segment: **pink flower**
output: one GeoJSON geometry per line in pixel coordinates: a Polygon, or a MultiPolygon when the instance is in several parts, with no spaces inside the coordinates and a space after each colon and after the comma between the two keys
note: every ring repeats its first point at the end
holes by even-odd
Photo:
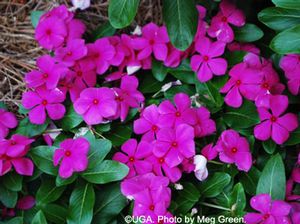
{"type": "Polygon", "coordinates": [[[204,38],[195,43],[195,48],[199,55],[197,54],[193,55],[191,59],[191,67],[193,71],[197,72],[197,76],[198,78],[201,82],[205,82],[211,79],[212,79],[213,75],[224,75],[227,69],[227,62],[225,59],[221,58],[216,58],[224,53],[225,48],[225,44],[219,41],[212,43],[208,38],[204,37],[204,38]]]}
{"type": "Polygon", "coordinates": [[[255,196],[251,198],[250,203],[251,207],[261,213],[248,213],[244,216],[244,220],[245,220],[247,224],[255,224],[260,223],[264,224],[273,223],[290,223],[288,216],[292,207],[289,204],[285,202],[280,200],[276,200],[272,201],[270,195],[268,194],[261,194],[255,196]]]}
{"type": "Polygon", "coordinates": [[[73,19],[68,23],[67,24],[68,35],[66,41],[67,42],[68,42],[74,39],[82,39],[82,35],[83,35],[86,29],[86,27],[84,23],[78,19],[73,19]]]}
{"type": "Polygon", "coordinates": [[[134,139],[129,139],[122,145],[121,150],[125,153],[118,152],[113,156],[113,160],[115,160],[125,164],[130,168],[127,178],[130,178],[135,176],[138,174],[143,174],[151,172],[152,168],[152,164],[144,159],[145,158],[152,154],[152,148],[153,148],[152,144],[148,143],[149,142],[142,141],[138,144],[136,140],[134,139]]]}
{"type": "Polygon", "coordinates": [[[81,61],[77,61],[71,69],[71,73],[73,73],[74,81],[76,83],[80,83],[81,86],[94,87],[96,84],[96,71],[93,65],[93,63],[88,60],[79,60],[81,61]]]}
{"type": "Polygon", "coordinates": [[[16,208],[23,210],[28,210],[32,208],[35,204],[36,202],[34,197],[29,195],[25,196],[19,199],[17,203],[16,208]]]}
{"type": "Polygon", "coordinates": [[[138,60],[142,60],[148,58],[151,54],[153,51],[155,59],[164,61],[166,59],[168,52],[167,44],[169,41],[169,39],[166,28],[165,26],[159,27],[155,24],[153,23],[149,23],[142,28],[142,37],[140,37],[133,39],[132,45],[134,49],[139,50],[137,57],[138,60]]]}
{"type": "Polygon", "coordinates": [[[180,62],[181,64],[181,59],[184,52],[180,51],[174,47],[173,47],[171,43],[168,43],[168,54],[165,60],[164,61],[164,65],[168,67],[172,67],[173,68],[179,66],[180,62]]]}
{"type": "Polygon", "coordinates": [[[83,116],[83,118],[87,124],[92,125],[99,124],[103,122],[104,118],[108,118],[116,115],[117,109],[117,104],[115,101],[115,96],[114,91],[106,87],[102,87],[100,88],[88,88],[82,91],[79,98],[75,101],[74,106],[75,111],[79,114],[83,116]]]}
{"type": "Polygon", "coordinates": [[[229,0],[223,0],[220,4],[220,10],[218,14],[216,16],[212,18],[211,25],[208,31],[209,36],[216,38],[221,41],[228,43],[232,42],[234,38],[234,34],[232,29],[229,24],[240,27],[244,25],[245,23],[245,17],[242,11],[236,8],[236,6],[229,0]]]}
{"type": "Polygon", "coordinates": [[[15,115],[12,113],[0,108],[0,140],[4,138],[8,135],[9,131],[9,129],[15,128],[18,124],[18,122],[15,115]]]}
{"type": "Polygon", "coordinates": [[[228,163],[230,164],[235,163],[238,169],[243,171],[248,172],[252,165],[252,157],[247,139],[239,136],[238,132],[237,132],[233,130],[227,130],[222,132],[221,136],[220,136],[216,145],[215,148],[219,153],[219,157],[222,162],[228,163]]]}
{"type": "Polygon", "coordinates": [[[165,157],[165,161],[168,166],[172,168],[178,165],[182,162],[184,158],[190,158],[195,155],[194,131],[192,127],[186,124],[182,124],[174,128],[163,128],[157,132],[157,140],[155,143],[153,152],[155,156],[160,157],[165,157]]]}
{"type": "Polygon", "coordinates": [[[258,108],[259,118],[260,116],[261,123],[255,126],[254,131],[254,136],[258,139],[264,141],[271,137],[277,144],[281,144],[285,142],[289,137],[289,132],[295,130],[298,126],[298,120],[296,114],[289,113],[282,115],[288,107],[288,97],[281,95],[271,96],[270,98],[269,107],[262,107],[258,108]]]}
{"type": "Polygon", "coordinates": [[[44,85],[49,89],[53,89],[57,87],[58,82],[60,78],[64,76],[67,71],[65,67],[60,65],[55,62],[54,58],[48,55],[40,56],[37,60],[37,65],[39,69],[40,70],[34,70],[26,74],[25,79],[26,82],[29,88],[36,88],[41,86],[44,85]]]}
{"type": "Polygon", "coordinates": [[[110,43],[114,46],[116,52],[115,53],[114,57],[109,61],[111,65],[116,66],[120,66],[124,60],[125,56],[125,51],[127,51],[128,50],[123,48],[125,48],[121,41],[121,38],[118,36],[113,36],[109,37],[109,39],[110,43]]]}
{"type": "Polygon", "coordinates": [[[218,154],[218,152],[214,146],[213,148],[213,143],[211,143],[207,145],[201,150],[201,154],[207,158],[207,160],[212,160],[216,158],[218,154]]]}
{"type": "Polygon", "coordinates": [[[39,43],[41,46],[48,50],[52,50],[57,48],[61,46],[64,42],[65,39],[67,35],[67,28],[65,22],[61,19],[57,17],[50,17],[40,21],[37,26],[35,32],[35,38],[39,43]]]}
{"type": "Polygon", "coordinates": [[[294,95],[298,95],[300,92],[300,79],[299,75],[300,69],[300,59],[299,55],[290,54],[283,57],[280,62],[280,67],[284,70],[286,78],[288,79],[288,87],[290,92],[294,95]]]}
{"type": "Polygon", "coordinates": [[[229,72],[230,79],[227,82],[220,90],[221,93],[227,93],[224,99],[227,105],[237,108],[241,106],[243,101],[242,95],[247,99],[251,100],[255,100],[260,90],[260,86],[262,82],[263,77],[261,72],[257,69],[249,69],[246,63],[243,62],[234,66],[229,72]]]}
{"type": "Polygon", "coordinates": [[[138,134],[143,134],[142,139],[148,141],[153,141],[155,138],[156,134],[158,131],[162,126],[160,122],[159,121],[160,113],[159,115],[158,109],[156,105],[151,105],[147,107],[146,107],[141,114],[140,118],[135,120],[134,123],[133,128],[135,133],[138,134]]]}
{"type": "Polygon", "coordinates": [[[56,7],[42,15],[40,21],[43,21],[48,18],[58,18],[62,20],[67,23],[68,22],[69,22],[73,19],[74,15],[74,13],[70,12],[67,7],[66,5],[61,5],[57,7],[56,7]]]}
{"type": "Polygon", "coordinates": [[[68,42],[66,46],[67,47],[64,47],[56,49],[55,54],[55,59],[65,65],[69,67],[69,66],[73,66],[75,62],[76,61],[82,58],[87,55],[87,48],[85,45],[85,41],[82,39],[74,39],[69,41],[68,42]]]}
{"type": "Polygon", "coordinates": [[[100,38],[102,39],[98,39],[95,43],[91,44],[87,44],[88,50],[88,58],[93,61],[96,67],[97,73],[101,75],[105,73],[109,67],[110,66],[110,62],[109,61],[113,58],[115,54],[115,50],[114,48],[109,41],[108,38],[100,38]]]}
{"type": "Polygon", "coordinates": [[[38,124],[43,124],[46,119],[46,111],[48,115],[52,120],[57,120],[62,119],[66,111],[64,106],[62,103],[65,99],[63,92],[56,88],[57,89],[48,90],[42,87],[41,87],[33,91],[29,91],[24,93],[22,99],[22,104],[24,108],[30,110],[29,115],[29,119],[31,123],[38,124]]]}
{"type": "Polygon", "coordinates": [[[179,93],[174,96],[174,102],[176,106],[176,107],[168,100],[163,101],[159,106],[158,109],[159,113],[161,114],[160,119],[162,125],[170,127],[174,125],[176,126],[180,124],[185,123],[187,119],[193,112],[191,108],[191,101],[188,95],[184,93],[179,93]]]}
{"type": "Polygon", "coordinates": [[[194,127],[195,135],[195,137],[203,137],[209,135],[210,135],[216,131],[216,125],[214,121],[215,120],[210,119],[210,113],[208,109],[203,106],[200,106],[202,107],[196,109],[192,109],[193,113],[192,116],[186,118],[187,123],[192,126],[194,127]]]}
{"type": "Polygon", "coordinates": [[[246,43],[233,42],[229,44],[228,43],[227,47],[229,50],[230,51],[244,51],[255,54],[259,55],[260,53],[260,49],[255,46],[254,44],[246,43]]]}
{"type": "Polygon", "coordinates": [[[141,103],[144,101],[144,97],[142,93],[137,90],[138,84],[138,79],[134,76],[124,76],[121,80],[120,88],[113,88],[114,92],[115,91],[116,95],[115,99],[118,104],[118,112],[120,115],[121,121],[124,121],[126,118],[130,108],[139,108],[141,103]]]}
{"type": "Polygon", "coordinates": [[[197,32],[195,36],[194,41],[195,43],[199,41],[202,41],[205,36],[208,25],[207,24],[204,20],[204,19],[206,15],[206,8],[200,5],[197,5],[198,15],[198,21],[197,32]]]}
{"type": "Polygon", "coordinates": [[[27,154],[30,144],[35,140],[33,140],[21,135],[16,134],[11,137],[11,139],[7,140],[6,139],[0,140],[0,176],[4,175],[11,170],[12,166],[13,166],[15,170],[18,174],[23,175],[31,176],[33,173],[34,166],[31,160],[23,157],[27,154]]]}
{"type": "Polygon", "coordinates": [[[84,138],[81,137],[74,140],[75,139],[67,139],[61,142],[60,144],[60,148],[56,150],[53,156],[53,162],[54,166],[56,166],[60,163],[59,171],[59,175],[63,178],[68,178],[72,176],[73,172],[81,172],[85,170],[87,168],[88,164],[88,153],[90,145],[88,141],[84,138]]]}

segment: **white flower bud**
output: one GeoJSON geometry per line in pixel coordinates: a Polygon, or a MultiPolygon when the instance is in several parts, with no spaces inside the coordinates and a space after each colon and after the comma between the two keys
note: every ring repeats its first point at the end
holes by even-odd
{"type": "Polygon", "coordinates": [[[207,160],[204,156],[200,155],[196,155],[195,157],[194,155],[194,162],[195,168],[194,172],[197,179],[201,181],[205,180],[206,179],[208,175],[208,171],[206,167],[207,161],[207,160]]]}
{"type": "Polygon", "coordinates": [[[133,74],[141,68],[141,66],[127,66],[126,71],[127,69],[127,74],[130,75],[132,75],[133,74]]]}
{"type": "Polygon", "coordinates": [[[90,7],[90,0],[72,0],[72,2],[73,6],[77,9],[79,9],[83,10],[89,7],[90,7]]]}
{"type": "Polygon", "coordinates": [[[175,184],[175,186],[174,186],[176,190],[183,190],[183,186],[182,185],[178,183],[179,184],[175,184]]]}
{"type": "Polygon", "coordinates": [[[138,36],[142,35],[142,31],[141,27],[137,25],[134,30],[134,31],[130,33],[133,35],[140,35],[138,36]]]}

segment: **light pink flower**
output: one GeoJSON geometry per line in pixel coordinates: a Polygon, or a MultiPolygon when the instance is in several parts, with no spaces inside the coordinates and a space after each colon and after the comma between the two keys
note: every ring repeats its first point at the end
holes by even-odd
{"type": "Polygon", "coordinates": [[[83,118],[87,124],[92,125],[99,124],[103,122],[104,118],[108,118],[116,115],[117,109],[117,104],[115,101],[115,96],[114,91],[106,87],[102,87],[100,88],[88,88],[82,91],[79,98],[75,101],[74,106],[75,111],[79,114],[83,116],[83,118]]]}
{"type": "Polygon", "coordinates": [[[178,165],[182,162],[184,158],[190,158],[195,155],[194,131],[192,127],[186,124],[182,124],[174,128],[163,128],[157,132],[157,140],[155,143],[153,152],[155,156],[160,157],[165,157],[165,161],[168,166],[172,168],[178,165]]]}
{"type": "Polygon", "coordinates": [[[298,120],[296,115],[291,113],[283,114],[286,110],[288,106],[288,98],[283,95],[278,95],[276,96],[271,96],[270,98],[269,107],[262,107],[258,108],[259,118],[260,116],[261,123],[255,126],[254,131],[254,136],[258,139],[263,141],[267,140],[271,137],[277,144],[281,144],[285,142],[289,137],[289,132],[295,130],[298,126],[298,120]]]}
{"type": "Polygon", "coordinates": [[[124,76],[121,80],[120,88],[113,88],[113,91],[114,89],[116,95],[115,99],[118,104],[118,114],[116,115],[120,115],[121,122],[125,120],[128,114],[130,108],[139,108],[141,103],[144,101],[144,97],[142,93],[141,92],[137,90],[138,84],[138,79],[134,76],[124,76]]]}
{"type": "Polygon", "coordinates": [[[286,78],[288,79],[288,87],[290,92],[294,95],[298,95],[300,92],[300,75],[299,77],[300,69],[300,59],[299,55],[290,54],[283,57],[280,62],[280,67],[284,70],[286,78]]]}
{"type": "Polygon", "coordinates": [[[9,131],[9,129],[15,128],[18,124],[18,122],[15,115],[12,113],[0,108],[0,140],[4,138],[8,135],[9,131]]]}
{"type": "Polygon", "coordinates": [[[134,49],[139,50],[137,57],[138,60],[142,60],[150,57],[150,56],[153,51],[154,57],[158,60],[162,60],[163,62],[166,58],[168,53],[167,43],[169,42],[169,39],[166,28],[165,26],[159,27],[155,24],[153,23],[149,23],[142,28],[142,37],[138,37],[134,39],[133,40],[132,45],[134,49]]]}
{"type": "Polygon", "coordinates": [[[84,138],[81,137],[74,140],[75,139],[67,139],[61,142],[60,145],[59,149],[56,150],[53,156],[53,163],[56,167],[59,163],[60,164],[59,171],[59,175],[63,178],[68,178],[72,176],[73,172],[81,172],[85,170],[87,168],[88,164],[88,153],[90,145],[88,141],[84,138]]]}
{"type": "Polygon", "coordinates": [[[87,55],[87,48],[85,45],[85,41],[82,39],[76,39],[68,41],[66,47],[58,48],[55,52],[55,59],[65,65],[69,67],[74,65],[75,62],[80,59],[87,55]]]}
{"type": "Polygon", "coordinates": [[[209,36],[216,38],[221,41],[228,43],[232,42],[234,38],[234,34],[232,29],[229,24],[239,27],[243,26],[245,23],[245,17],[242,11],[236,8],[236,6],[229,0],[223,0],[220,4],[220,10],[218,14],[212,18],[211,25],[209,28],[207,32],[208,32],[209,36]]]}
{"type": "Polygon", "coordinates": [[[25,157],[29,149],[30,145],[34,140],[21,135],[15,134],[8,140],[4,139],[0,141],[0,176],[4,175],[11,170],[12,166],[13,166],[16,172],[21,175],[31,176],[33,173],[34,166],[31,160],[25,157]]]}
{"type": "Polygon", "coordinates": [[[280,200],[276,200],[272,201],[271,196],[268,194],[261,194],[255,196],[251,198],[250,203],[251,207],[258,211],[260,213],[248,213],[244,216],[244,220],[245,220],[247,224],[255,224],[260,223],[264,224],[275,223],[290,223],[289,217],[288,216],[292,207],[289,204],[285,202],[280,200]]]}
{"type": "Polygon", "coordinates": [[[43,124],[47,118],[46,111],[48,115],[52,120],[57,120],[62,119],[66,111],[64,106],[62,103],[65,99],[63,92],[56,88],[57,89],[48,90],[42,87],[41,87],[33,91],[29,91],[24,93],[22,99],[22,104],[24,108],[30,110],[29,115],[29,119],[31,123],[38,124],[43,124]]]}
{"type": "Polygon", "coordinates": [[[225,48],[225,44],[219,41],[215,42],[212,43],[208,38],[204,37],[204,38],[199,40],[195,45],[195,49],[200,54],[196,54],[192,56],[191,61],[191,66],[192,70],[196,72],[198,78],[201,82],[205,82],[211,79],[212,79],[213,75],[224,75],[227,69],[227,62],[224,58],[219,58],[224,52],[225,48]]]}
{"type": "Polygon", "coordinates": [[[244,137],[240,137],[238,133],[239,132],[237,132],[233,130],[227,130],[222,132],[221,136],[220,136],[216,145],[215,148],[219,153],[219,157],[222,162],[228,163],[230,164],[235,163],[238,169],[247,172],[249,171],[252,165],[252,156],[250,150],[249,144],[246,138],[244,137]]]}
{"type": "Polygon", "coordinates": [[[145,160],[143,160],[152,154],[153,145],[147,142],[143,141],[141,141],[138,145],[138,142],[134,139],[129,139],[122,145],[121,150],[125,153],[118,152],[113,156],[113,160],[115,160],[125,164],[130,168],[129,172],[126,178],[130,178],[135,176],[139,174],[143,174],[148,173],[152,171],[152,165],[149,161],[145,160]]]}
{"type": "Polygon", "coordinates": [[[55,62],[54,58],[48,55],[40,56],[37,60],[37,66],[40,70],[34,70],[26,74],[25,79],[26,82],[29,88],[35,88],[44,85],[48,88],[46,89],[52,89],[56,88],[59,80],[62,77],[66,74],[67,70],[64,66],[60,65],[55,62]]]}

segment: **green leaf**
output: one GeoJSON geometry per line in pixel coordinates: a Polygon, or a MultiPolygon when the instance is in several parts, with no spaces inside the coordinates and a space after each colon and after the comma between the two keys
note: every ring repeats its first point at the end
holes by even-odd
{"type": "Polygon", "coordinates": [[[298,128],[294,131],[291,134],[290,132],[290,136],[288,140],[286,140],[288,141],[283,144],[285,145],[289,145],[287,146],[299,144],[300,142],[300,127],[298,128]]]}
{"type": "Polygon", "coordinates": [[[108,12],[109,20],[113,27],[119,29],[123,28],[131,24],[137,12],[140,0],[121,0],[123,1],[115,0],[110,0],[109,3],[108,12]]]}
{"type": "Polygon", "coordinates": [[[241,183],[237,183],[234,187],[232,192],[230,196],[230,208],[233,212],[235,216],[240,215],[242,215],[244,210],[246,206],[246,197],[243,186],[241,183]]]}
{"type": "Polygon", "coordinates": [[[258,40],[262,38],[264,34],[262,30],[257,26],[253,24],[248,23],[242,27],[236,28],[235,27],[234,32],[235,40],[241,42],[253,42],[258,40]]]}
{"type": "Polygon", "coordinates": [[[110,23],[111,22],[104,22],[106,23],[102,24],[93,31],[92,36],[93,41],[97,41],[95,40],[99,39],[103,37],[112,36],[115,34],[116,30],[110,23]]]}
{"type": "Polygon", "coordinates": [[[230,183],[231,178],[229,174],[221,172],[216,172],[206,180],[200,185],[200,191],[203,196],[206,197],[210,198],[211,197],[215,197],[220,194],[225,187],[230,183]]]}
{"type": "Polygon", "coordinates": [[[164,66],[165,65],[161,62],[154,59],[152,61],[152,73],[155,78],[159,81],[162,82],[165,78],[166,77],[168,72],[168,68],[164,66]]]}
{"type": "Polygon", "coordinates": [[[17,192],[13,191],[10,190],[6,188],[1,184],[0,187],[0,200],[4,206],[5,206],[9,208],[14,208],[17,202],[18,196],[17,192]]]}
{"type": "Polygon", "coordinates": [[[38,11],[32,11],[30,16],[31,20],[31,22],[34,28],[36,28],[40,19],[40,18],[45,12],[46,11],[42,11],[36,10],[38,11]]]}
{"type": "Polygon", "coordinates": [[[47,204],[55,201],[61,196],[65,189],[65,187],[57,187],[55,184],[55,180],[51,178],[44,178],[40,187],[37,192],[36,197],[36,201],[38,206],[43,205],[47,205],[47,204]]]}
{"type": "Polygon", "coordinates": [[[90,139],[90,148],[88,157],[89,161],[89,164],[88,169],[92,168],[100,164],[104,159],[109,152],[110,152],[112,145],[110,141],[105,139],[97,139],[93,138],[95,139],[93,140],[90,139]]]}
{"type": "Polygon", "coordinates": [[[39,210],[34,217],[31,223],[32,224],[47,224],[47,221],[44,214],[41,210],[39,210]]]}
{"type": "Polygon", "coordinates": [[[179,66],[175,68],[169,68],[169,73],[177,79],[188,84],[195,84],[196,79],[196,75],[195,74],[191,69],[190,65],[190,61],[188,59],[184,59],[179,66]]]}
{"type": "Polygon", "coordinates": [[[88,181],[92,183],[99,184],[103,184],[115,181],[122,180],[128,174],[129,170],[129,168],[124,164],[120,163],[116,161],[108,160],[104,160],[100,165],[93,168],[94,169],[89,169],[82,173],[81,176],[88,181]]]}
{"type": "Polygon", "coordinates": [[[242,172],[241,175],[240,180],[243,185],[246,192],[251,195],[255,195],[256,193],[256,187],[261,174],[261,173],[258,169],[253,166],[252,166],[250,170],[251,171],[246,172],[242,172]]]}
{"type": "Polygon", "coordinates": [[[176,48],[182,50],[186,50],[191,44],[193,40],[197,30],[198,18],[198,12],[194,0],[163,0],[163,18],[166,25],[171,42],[176,48]]]}
{"type": "Polygon", "coordinates": [[[284,8],[293,9],[300,9],[300,1],[296,0],[272,0],[272,1],[276,6],[284,8]]]}
{"type": "Polygon", "coordinates": [[[200,193],[199,191],[192,183],[186,182],[187,183],[183,183],[183,190],[181,191],[179,191],[179,195],[177,199],[176,198],[177,206],[176,211],[180,214],[186,214],[198,201],[200,197],[200,193]]]}
{"type": "Polygon", "coordinates": [[[55,147],[47,146],[39,146],[34,148],[29,151],[29,155],[30,155],[34,163],[39,169],[48,174],[56,176],[58,171],[58,167],[54,167],[53,160],[53,155],[56,148],[55,147]]]}
{"type": "Polygon", "coordinates": [[[163,83],[155,79],[152,75],[148,74],[146,74],[141,82],[140,86],[139,87],[140,91],[145,94],[146,93],[154,93],[160,90],[163,84],[163,83]]]}
{"type": "Polygon", "coordinates": [[[237,64],[243,62],[244,58],[244,56],[248,54],[248,52],[244,51],[234,51],[232,52],[228,52],[225,54],[225,58],[226,58],[228,63],[228,67],[232,67],[237,64]]]}
{"type": "Polygon", "coordinates": [[[67,112],[61,121],[61,126],[64,131],[69,131],[74,128],[78,126],[83,120],[82,116],[81,116],[75,112],[72,103],[67,110],[67,112]]]}
{"type": "Polygon", "coordinates": [[[59,176],[56,177],[55,183],[57,187],[68,185],[72,183],[76,180],[78,175],[76,173],[72,173],[74,174],[70,177],[66,179],[64,179],[59,176]]]}
{"type": "Polygon", "coordinates": [[[17,129],[15,132],[16,134],[25,135],[23,136],[33,137],[42,134],[46,129],[49,123],[49,122],[47,119],[45,123],[41,125],[37,125],[30,123],[29,119],[27,117],[22,120],[21,120],[17,129]]]}
{"type": "Polygon", "coordinates": [[[92,185],[88,183],[79,183],[73,191],[71,195],[69,204],[68,219],[67,217],[68,224],[86,224],[91,223],[93,216],[93,209],[95,201],[95,193],[92,185]]]}
{"type": "Polygon", "coordinates": [[[293,27],[282,32],[281,32],[274,37],[270,44],[270,47],[271,49],[279,54],[298,53],[300,53],[300,25],[296,25],[298,26],[293,27]]]}
{"type": "Polygon", "coordinates": [[[247,128],[251,127],[260,122],[256,107],[253,103],[247,100],[244,100],[244,102],[240,108],[225,107],[227,108],[226,112],[223,117],[226,124],[232,128],[234,129],[247,128]]]}
{"type": "Polygon", "coordinates": [[[13,218],[4,222],[0,222],[0,224],[23,224],[24,223],[23,218],[24,217],[16,217],[14,218],[13,218]]]}
{"type": "Polygon", "coordinates": [[[272,198],[274,200],[284,200],[285,196],[286,181],[284,164],[280,155],[276,154],[269,159],[265,166],[259,179],[256,191],[256,194],[260,194],[265,193],[269,194],[272,198]]]}
{"type": "Polygon", "coordinates": [[[109,134],[105,135],[110,140],[114,147],[115,146],[120,146],[131,137],[132,130],[131,130],[130,126],[119,125],[112,128],[112,132],[108,135],[109,134]]]}
{"type": "Polygon", "coordinates": [[[112,220],[116,218],[127,204],[127,200],[122,194],[120,190],[120,184],[118,183],[116,184],[108,185],[103,188],[99,191],[96,191],[96,202],[94,208],[94,214],[93,223],[98,224],[98,223],[105,224],[109,224],[113,221],[112,220]]]}
{"type": "Polygon", "coordinates": [[[300,24],[300,10],[294,9],[287,9],[275,7],[271,7],[269,8],[263,9],[258,15],[258,19],[267,26],[272,29],[277,31],[281,31],[295,26],[299,24],[300,24]]]}
{"type": "Polygon", "coordinates": [[[10,172],[4,176],[2,181],[1,182],[3,181],[3,185],[8,189],[12,191],[21,191],[22,187],[23,176],[20,175],[14,172],[10,172]]]}
{"type": "Polygon", "coordinates": [[[273,140],[269,139],[269,140],[262,142],[263,147],[265,151],[269,154],[273,154],[275,151],[277,146],[275,142],[273,140]]]}
{"type": "Polygon", "coordinates": [[[67,209],[64,207],[59,205],[53,204],[47,204],[47,205],[42,207],[41,209],[48,220],[52,223],[60,224],[65,223],[66,216],[67,212],[67,209]]]}

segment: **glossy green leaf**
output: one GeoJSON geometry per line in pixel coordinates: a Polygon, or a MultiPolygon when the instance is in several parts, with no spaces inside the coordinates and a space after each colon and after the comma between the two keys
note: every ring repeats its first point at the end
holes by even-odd
{"type": "Polygon", "coordinates": [[[110,152],[112,145],[110,141],[105,139],[94,139],[94,141],[90,142],[90,148],[88,157],[89,161],[89,163],[88,168],[92,168],[100,164],[104,159],[109,152],[110,152]]]}
{"type": "Polygon", "coordinates": [[[70,177],[66,179],[62,178],[59,176],[56,177],[55,183],[57,187],[68,185],[72,183],[76,180],[78,176],[77,173],[72,173],[74,174],[70,177]]]}
{"type": "Polygon", "coordinates": [[[202,196],[210,198],[211,197],[215,197],[222,192],[222,191],[230,182],[231,178],[229,174],[220,172],[216,172],[206,180],[200,185],[200,191],[202,196]]]}
{"type": "Polygon", "coordinates": [[[14,172],[11,172],[3,176],[3,179],[2,178],[1,182],[3,181],[3,185],[8,189],[12,191],[21,191],[22,187],[23,176],[14,172]]]}
{"type": "Polygon", "coordinates": [[[183,183],[183,190],[178,192],[178,198],[176,198],[177,206],[176,211],[181,214],[185,214],[198,202],[200,197],[200,193],[198,189],[191,183],[187,182],[188,183],[183,183]]]}
{"type": "Polygon", "coordinates": [[[284,144],[285,145],[289,145],[287,146],[299,144],[300,142],[300,127],[298,128],[294,131],[290,133],[290,137],[289,138],[284,144]]]}
{"type": "Polygon", "coordinates": [[[168,68],[164,66],[165,65],[161,62],[153,59],[152,62],[152,73],[155,78],[159,81],[162,82],[165,78],[166,77],[168,72],[168,68]]]}
{"type": "Polygon", "coordinates": [[[262,30],[257,26],[253,24],[248,23],[242,27],[236,28],[235,28],[234,32],[235,40],[241,42],[253,42],[258,40],[262,38],[264,34],[262,30]]]}
{"type": "Polygon", "coordinates": [[[69,204],[68,219],[67,217],[68,224],[86,224],[91,223],[93,216],[93,209],[95,201],[95,193],[92,185],[88,183],[79,183],[73,191],[71,195],[69,204]]]}
{"type": "Polygon", "coordinates": [[[137,12],[140,0],[121,0],[123,1],[115,0],[110,0],[109,3],[108,12],[109,20],[111,24],[113,27],[118,29],[123,28],[131,24],[137,12]]]}
{"type": "Polygon", "coordinates": [[[31,224],[47,224],[47,221],[43,212],[41,210],[37,212],[32,221],[31,224]]]}
{"type": "Polygon", "coordinates": [[[278,153],[269,159],[265,166],[259,179],[256,191],[256,194],[260,194],[265,193],[271,195],[272,199],[277,200],[284,200],[285,196],[286,181],[285,176],[285,170],[283,162],[281,157],[278,153]]]}
{"type": "Polygon", "coordinates": [[[66,222],[67,210],[65,207],[55,204],[47,204],[47,205],[42,207],[41,209],[46,217],[47,220],[49,220],[49,222],[57,224],[61,224],[66,222]]]}
{"type": "Polygon", "coordinates": [[[107,138],[111,141],[112,145],[116,146],[120,146],[131,137],[131,135],[132,131],[130,126],[124,125],[120,125],[112,127],[112,131],[111,132],[106,134],[107,138]]]}
{"type": "Polygon", "coordinates": [[[16,134],[25,135],[23,136],[33,137],[41,134],[46,130],[49,123],[48,119],[44,124],[40,125],[36,125],[31,123],[27,117],[22,120],[21,120],[17,129],[15,132],[16,134]]]}
{"type": "Polygon", "coordinates": [[[109,23],[108,21],[103,24],[102,24],[93,31],[92,36],[93,41],[97,41],[95,40],[99,39],[103,37],[112,36],[115,34],[116,30],[110,23],[110,21],[109,23]]]}
{"type": "Polygon", "coordinates": [[[269,139],[269,140],[262,142],[263,147],[265,151],[269,154],[273,154],[275,151],[277,146],[275,142],[273,140],[269,139]]]}
{"type": "Polygon", "coordinates": [[[190,61],[186,59],[184,60],[183,60],[179,66],[175,68],[169,68],[169,73],[177,79],[185,83],[189,84],[193,84],[195,83],[197,78],[196,77],[195,73],[191,70],[190,65],[190,61]]]}
{"type": "Polygon", "coordinates": [[[300,1],[296,0],[272,0],[272,1],[276,6],[284,8],[293,9],[300,9],[300,1]]]}
{"type": "Polygon", "coordinates": [[[0,224],[23,224],[24,222],[23,217],[15,217],[11,219],[6,221],[1,222],[0,220],[0,224]]]}
{"type": "Polygon", "coordinates": [[[230,208],[233,213],[237,216],[238,215],[243,215],[243,212],[246,206],[246,197],[243,186],[241,183],[237,183],[234,187],[230,196],[230,208]]]}
{"type": "Polygon", "coordinates": [[[88,181],[92,183],[99,184],[103,184],[115,181],[122,180],[128,174],[129,170],[129,168],[125,165],[116,161],[109,160],[105,160],[99,165],[91,169],[89,169],[82,173],[81,176],[88,181]]]}
{"type": "Polygon", "coordinates": [[[197,30],[198,18],[198,12],[194,0],[163,0],[163,15],[164,21],[167,27],[168,33],[172,44],[178,49],[182,50],[186,50],[191,44],[193,40],[197,30]]]}
{"type": "Polygon", "coordinates": [[[40,18],[45,12],[46,11],[42,11],[36,10],[38,11],[32,11],[30,16],[31,20],[31,22],[34,28],[36,28],[40,19],[40,18]]]}
{"type": "Polygon", "coordinates": [[[74,109],[72,103],[68,108],[66,113],[62,120],[61,121],[61,126],[64,131],[69,131],[74,128],[78,126],[83,120],[82,116],[76,113],[74,109]]]}
{"type": "Polygon", "coordinates": [[[13,191],[10,190],[6,188],[1,184],[0,185],[0,202],[6,207],[10,208],[14,208],[17,202],[18,196],[17,192],[13,191]]]}
{"type": "Polygon", "coordinates": [[[256,187],[261,174],[261,173],[258,169],[253,166],[252,166],[250,170],[247,172],[242,172],[240,178],[240,180],[243,185],[246,192],[251,195],[255,195],[256,191],[256,187]]]}

